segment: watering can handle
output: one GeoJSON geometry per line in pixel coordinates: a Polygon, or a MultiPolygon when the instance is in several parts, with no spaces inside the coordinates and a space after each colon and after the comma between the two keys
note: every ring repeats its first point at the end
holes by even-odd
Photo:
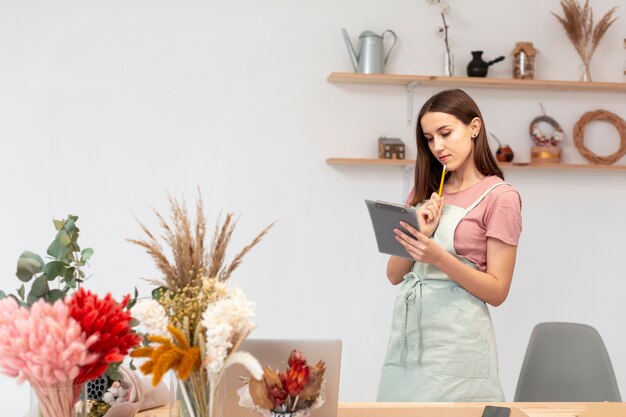
{"type": "Polygon", "coordinates": [[[386,33],[390,33],[393,37],[393,43],[385,56],[384,60],[384,64],[386,64],[389,56],[392,51],[394,48],[397,42],[397,37],[395,33],[391,30],[386,30],[382,33],[381,37],[385,38],[384,37],[386,33]]]}

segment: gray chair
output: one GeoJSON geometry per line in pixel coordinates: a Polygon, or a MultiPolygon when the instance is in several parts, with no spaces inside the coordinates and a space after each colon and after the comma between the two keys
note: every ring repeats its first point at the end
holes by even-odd
{"type": "Polygon", "coordinates": [[[539,324],[533,329],[523,362],[515,394],[514,401],[518,402],[592,402],[611,401],[620,402],[621,398],[613,368],[608,353],[600,335],[595,328],[585,324],[550,322],[539,324]]]}

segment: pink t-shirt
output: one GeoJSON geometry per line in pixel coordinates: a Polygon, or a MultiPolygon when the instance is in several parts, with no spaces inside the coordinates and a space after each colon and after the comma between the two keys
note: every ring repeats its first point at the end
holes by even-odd
{"type": "MultiPolygon", "coordinates": [[[[507,244],[517,247],[522,228],[521,203],[520,195],[517,190],[509,184],[503,184],[490,191],[481,202],[468,213],[461,221],[457,227],[454,238],[455,252],[475,264],[480,271],[486,271],[487,253],[487,237],[498,239],[507,244]]],[[[446,204],[457,206],[465,209],[472,205],[479,197],[493,185],[504,181],[496,176],[489,176],[467,189],[454,193],[443,192],[446,204]]]]}

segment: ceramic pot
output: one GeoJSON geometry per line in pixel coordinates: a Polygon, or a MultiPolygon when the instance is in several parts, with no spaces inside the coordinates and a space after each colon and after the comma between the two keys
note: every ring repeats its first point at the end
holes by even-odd
{"type": "Polygon", "coordinates": [[[482,57],[483,51],[472,51],[472,59],[469,63],[467,67],[467,75],[470,77],[487,77],[488,68],[492,65],[505,59],[505,57],[501,56],[489,62],[485,61],[482,57]]]}

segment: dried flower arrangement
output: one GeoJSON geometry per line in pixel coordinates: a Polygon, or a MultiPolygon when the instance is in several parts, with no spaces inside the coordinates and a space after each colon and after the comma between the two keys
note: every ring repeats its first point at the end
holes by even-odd
{"type": "Polygon", "coordinates": [[[44,417],[65,417],[71,415],[83,386],[88,381],[101,376],[112,369],[116,370],[131,348],[139,344],[141,339],[132,329],[132,317],[127,308],[131,301],[128,295],[118,304],[109,293],[103,299],[83,288],[76,289],[86,276],[80,269],[94,251],[90,249],[80,250],[77,240],[79,231],[76,225],[77,216],[69,216],[65,221],[54,221],[58,234],[46,253],[54,259],[46,264],[39,255],[26,251],[19,257],[17,275],[21,281],[28,282],[36,275],[27,297],[24,285],[19,288],[16,295],[0,294],[0,372],[17,378],[18,383],[28,381],[39,399],[40,411],[44,417]],[[50,289],[48,283],[57,279],[58,289],[50,289]]]}
{"type": "Polygon", "coordinates": [[[439,7],[440,14],[443,22],[443,27],[436,27],[436,33],[439,37],[443,38],[445,46],[444,67],[444,74],[447,76],[454,76],[454,65],[452,53],[450,49],[448,37],[448,31],[449,27],[446,20],[446,16],[449,12],[449,5],[447,0],[426,0],[429,5],[434,5],[439,7]]]}
{"type": "Polygon", "coordinates": [[[181,399],[178,406],[184,408],[183,413],[192,417],[205,417],[213,415],[215,389],[225,369],[233,363],[242,363],[253,375],[262,376],[262,368],[252,356],[244,352],[237,352],[240,344],[254,328],[254,304],[248,301],[240,289],[227,287],[226,282],[248,252],[261,241],[273,224],[269,225],[235,256],[229,264],[225,263],[226,251],[237,222],[231,213],[227,214],[222,224],[218,218],[210,246],[206,245],[206,220],[202,198],[199,194],[196,205],[196,217],[194,226],[188,214],[185,203],[169,197],[171,220],[170,224],[158,211],[154,211],[163,232],[163,238],[171,253],[171,261],[156,237],[146,226],[139,223],[147,239],[128,239],[133,243],[143,247],[153,259],[163,276],[162,280],[148,280],[158,286],[152,293],[152,299],[139,301],[133,309],[133,315],[148,329],[147,345],[131,352],[132,357],[148,359],[139,368],[146,374],[152,374],[155,386],[167,371],[172,370],[176,373],[181,399]]]}
{"type": "Polygon", "coordinates": [[[264,368],[262,378],[251,378],[248,383],[238,390],[240,397],[240,404],[253,410],[261,413],[263,417],[271,417],[284,415],[294,417],[307,417],[311,410],[320,407],[325,402],[322,390],[325,370],[325,363],[321,360],[314,366],[308,365],[305,356],[295,348],[288,357],[288,369],[284,372],[275,371],[268,367],[264,368]]]}
{"type": "Polygon", "coordinates": [[[592,57],[600,41],[608,29],[615,21],[618,17],[612,18],[616,8],[614,7],[607,12],[594,27],[593,16],[593,12],[589,4],[589,0],[585,0],[584,6],[580,5],[577,0],[561,0],[560,2],[563,12],[563,16],[552,13],[561,24],[565,30],[568,37],[574,46],[583,63],[583,72],[581,81],[592,81],[589,66],[592,57]]]}

